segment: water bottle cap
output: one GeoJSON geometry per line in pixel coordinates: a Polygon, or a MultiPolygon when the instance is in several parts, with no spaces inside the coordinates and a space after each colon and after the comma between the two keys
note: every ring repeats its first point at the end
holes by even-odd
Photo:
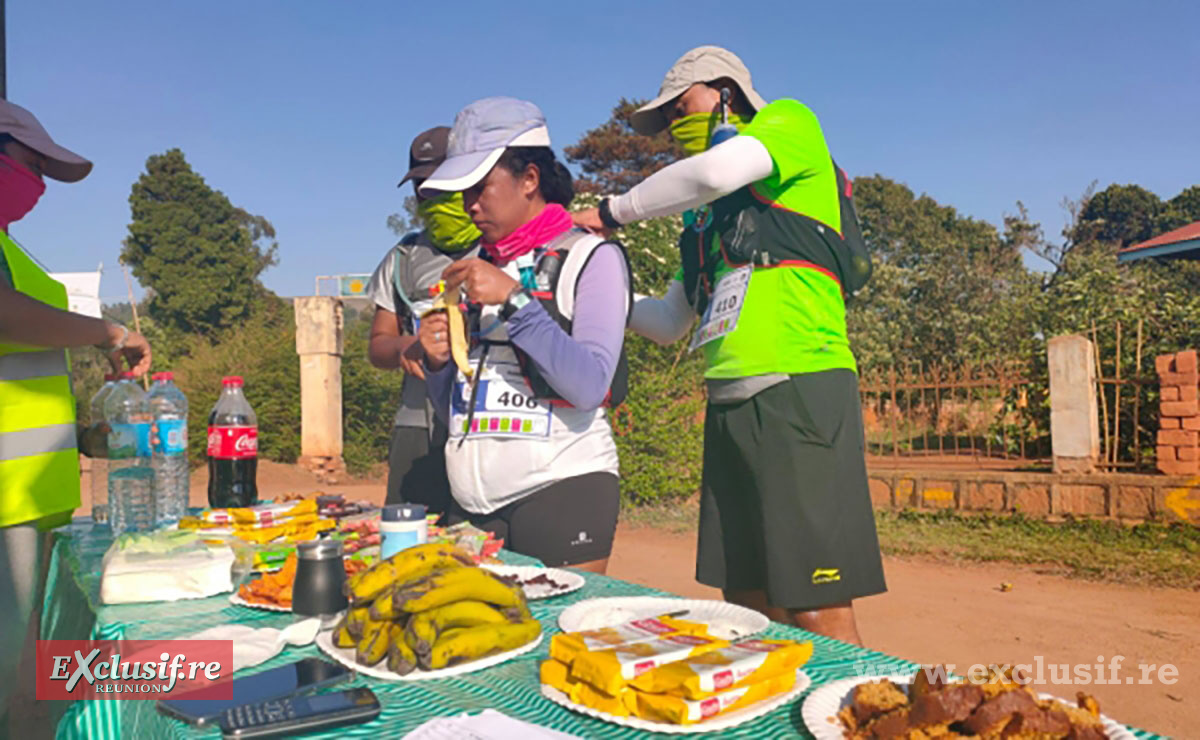
{"type": "Polygon", "coordinates": [[[222,382],[224,386],[240,387],[244,387],[244,379],[240,376],[227,376],[223,378],[222,382]]]}
{"type": "Polygon", "coordinates": [[[153,374],[152,378],[155,381],[174,381],[174,376],[173,372],[161,372],[153,374]]]}
{"type": "Polygon", "coordinates": [[[392,522],[399,521],[420,521],[426,518],[426,506],[418,504],[396,504],[384,506],[382,512],[382,521],[392,522]]]}
{"type": "Polygon", "coordinates": [[[124,380],[131,380],[135,377],[133,372],[129,371],[124,371],[119,374],[119,379],[124,380]]]}

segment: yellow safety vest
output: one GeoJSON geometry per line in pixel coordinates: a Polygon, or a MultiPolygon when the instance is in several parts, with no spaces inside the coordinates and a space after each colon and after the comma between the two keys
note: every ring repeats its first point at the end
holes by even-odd
{"type": "MultiPolygon", "coordinates": [[[[76,438],[75,400],[71,391],[69,359],[65,350],[0,343],[0,527],[36,521],[43,528],[68,522],[72,513],[80,504],[80,474],[76,438]]],[[[67,289],[41,269],[4,233],[0,231],[0,248],[11,272],[13,287],[19,292],[54,307],[67,310],[67,289]]]]}

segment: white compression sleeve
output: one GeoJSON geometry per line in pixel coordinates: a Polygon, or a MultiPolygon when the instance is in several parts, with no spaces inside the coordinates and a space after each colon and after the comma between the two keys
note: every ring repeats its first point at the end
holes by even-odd
{"type": "Polygon", "coordinates": [[[752,183],[770,176],[775,168],[767,148],[757,139],[750,136],[736,136],[712,149],[673,164],[652,175],[625,194],[611,198],[609,204],[612,215],[621,224],[678,213],[710,202],[752,183]]]}
{"type": "Polygon", "coordinates": [[[677,280],[672,280],[665,297],[661,299],[636,294],[629,326],[635,332],[659,344],[670,344],[682,338],[695,321],[696,315],[687,301],[682,283],[677,280]]]}

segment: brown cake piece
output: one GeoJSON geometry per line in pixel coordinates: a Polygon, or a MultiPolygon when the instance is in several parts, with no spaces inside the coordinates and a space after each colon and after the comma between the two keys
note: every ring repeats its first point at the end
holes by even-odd
{"type": "Polygon", "coordinates": [[[1089,726],[1083,727],[1072,724],[1070,732],[1066,737],[1066,740],[1108,740],[1108,736],[1102,726],[1089,726]]]}
{"type": "Polygon", "coordinates": [[[1030,712],[1039,708],[1030,693],[1022,690],[1007,691],[985,701],[976,708],[964,723],[964,728],[969,732],[979,735],[998,735],[1014,718],[1017,714],[1030,712]]]}
{"type": "Polygon", "coordinates": [[[909,710],[905,708],[895,710],[877,718],[864,728],[866,737],[875,738],[882,740],[901,740],[907,738],[910,729],[909,720],[909,710]]]}
{"type": "Polygon", "coordinates": [[[1013,740],[1041,740],[1046,737],[1064,737],[1071,731],[1071,724],[1066,714],[1056,709],[1047,709],[1039,707],[1034,707],[1028,710],[1020,711],[1008,724],[1002,732],[1002,737],[1013,740]]]}
{"type": "Polygon", "coordinates": [[[910,695],[913,701],[927,694],[952,684],[947,678],[948,672],[944,666],[934,666],[936,667],[918,669],[911,684],[910,695]]]}
{"type": "Polygon", "coordinates": [[[878,681],[861,684],[855,687],[851,695],[851,704],[858,724],[862,725],[895,709],[907,706],[908,702],[907,695],[890,680],[885,679],[878,681]]]}
{"type": "Polygon", "coordinates": [[[1099,705],[1097,700],[1094,697],[1083,692],[1077,692],[1076,697],[1079,708],[1087,711],[1094,717],[1098,719],[1100,715],[1099,705]]]}
{"type": "Polygon", "coordinates": [[[928,691],[913,702],[910,714],[910,724],[915,728],[929,728],[947,725],[967,719],[983,703],[984,696],[980,687],[971,685],[956,685],[944,687],[935,691],[928,691]]]}

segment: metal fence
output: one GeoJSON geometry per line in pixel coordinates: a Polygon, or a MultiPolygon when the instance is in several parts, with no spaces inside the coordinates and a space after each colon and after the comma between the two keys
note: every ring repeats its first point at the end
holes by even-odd
{"type": "Polygon", "coordinates": [[[1027,366],[1009,362],[983,362],[955,367],[924,367],[919,363],[863,369],[859,380],[869,454],[897,459],[904,457],[971,457],[1034,463],[1049,459],[1049,433],[1037,424],[1029,406],[1038,402],[1044,391],[1030,380],[1027,366]]]}
{"type": "MultiPolygon", "coordinates": [[[[1049,423],[1048,375],[1045,367],[1009,361],[981,362],[957,366],[887,365],[861,369],[860,388],[868,455],[896,460],[941,458],[1010,467],[1049,467],[1052,458],[1049,423]]],[[[1100,429],[1100,458],[1097,465],[1103,470],[1148,471],[1154,468],[1154,443],[1157,426],[1158,379],[1153,369],[1153,357],[1143,356],[1143,326],[1140,320],[1131,331],[1117,322],[1101,334],[1094,326],[1088,334],[1094,345],[1100,429]]]]}

